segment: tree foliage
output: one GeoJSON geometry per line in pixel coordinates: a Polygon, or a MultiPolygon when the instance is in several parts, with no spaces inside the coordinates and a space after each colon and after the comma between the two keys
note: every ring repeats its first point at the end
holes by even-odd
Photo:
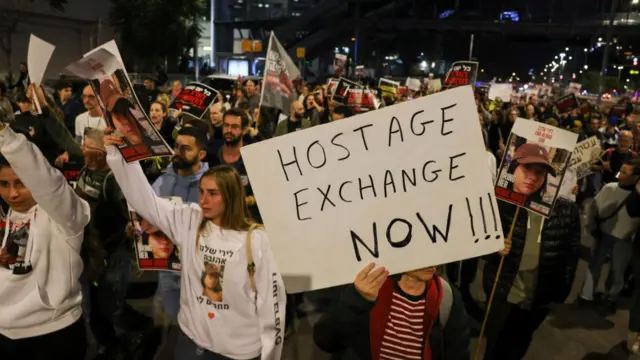
{"type": "Polygon", "coordinates": [[[175,63],[193,48],[202,31],[198,26],[198,20],[203,19],[206,14],[206,4],[204,0],[111,0],[110,22],[116,28],[119,33],[125,62],[129,67],[133,66],[138,71],[150,71],[154,65],[163,64],[166,58],[170,63],[175,63]]]}

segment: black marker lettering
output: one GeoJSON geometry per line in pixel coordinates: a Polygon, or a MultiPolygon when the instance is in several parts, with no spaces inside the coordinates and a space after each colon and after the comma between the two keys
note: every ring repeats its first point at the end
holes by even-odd
{"type": "Polygon", "coordinates": [[[404,170],[402,170],[402,183],[404,192],[407,192],[407,180],[412,185],[415,187],[417,183],[416,176],[416,172],[415,168],[412,169],[412,177],[410,177],[408,173],[404,170]]]}
{"type": "Polygon", "coordinates": [[[362,260],[357,243],[358,242],[365,247],[368,252],[375,258],[379,257],[378,241],[377,226],[375,222],[373,224],[373,235],[374,247],[372,251],[364,242],[361,237],[352,230],[350,232],[355,254],[356,258],[358,262],[362,261],[362,260]]]}
{"type": "Polygon", "coordinates": [[[374,185],[373,179],[371,175],[368,175],[370,181],[370,185],[364,186],[363,188],[362,179],[363,178],[358,178],[359,184],[359,188],[361,200],[364,200],[363,191],[369,188],[371,188],[373,193],[373,197],[377,197],[376,191],[374,185]]]}
{"type": "Polygon", "coordinates": [[[365,135],[364,133],[364,129],[373,126],[373,124],[369,124],[360,127],[353,130],[354,132],[359,131],[361,132],[362,140],[363,140],[363,144],[366,150],[368,151],[368,148],[365,135]]]}
{"type": "Polygon", "coordinates": [[[327,160],[326,153],[324,148],[320,143],[320,142],[316,140],[310,144],[307,150],[307,158],[309,165],[316,169],[318,169],[322,167],[326,164],[327,160]],[[319,146],[322,151],[323,159],[321,164],[317,166],[313,164],[312,164],[310,155],[312,147],[317,144],[319,146]]]}
{"type": "Polygon", "coordinates": [[[430,120],[422,122],[420,122],[420,125],[422,125],[421,132],[417,132],[414,127],[414,123],[416,119],[416,116],[422,113],[424,113],[424,110],[417,111],[419,112],[414,113],[411,119],[411,131],[412,131],[414,135],[419,136],[423,135],[426,131],[426,125],[434,122],[434,120],[430,120]]]}
{"type": "Polygon", "coordinates": [[[335,140],[340,136],[344,134],[342,133],[338,133],[332,138],[331,142],[332,144],[345,150],[347,154],[343,157],[338,159],[340,161],[346,160],[346,159],[350,157],[350,152],[348,149],[348,148],[341,144],[336,143],[335,140]]]}
{"type": "Polygon", "coordinates": [[[483,198],[481,197],[480,196],[479,201],[481,212],[482,218],[484,230],[485,233],[487,233],[487,228],[486,219],[483,206],[483,198]]]}
{"type": "Polygon", "coordinates": [[[281,164],[282,169],[285,175],[286,180],[289,181],[289,178],[286,169],[287,166],[294,164],[296,165],[300,175],[302,176],[303,175],[302,171],[298,162],[296,149],[294,145],[292,148],[293,150],[294,160],[285,164],[283,161],[282,155],[279,149],[277,150],[281,164]]]}
{"type": "Polygon", "coordinates": [[[435,163],[435,161],[431,160],[425,163],[422,170],[423,178],[425,181],[430,183],[436,181],[439,176],[438,173],[442,171],[443,170],[439,169],[431,171],[431,174],[435,176],[431,179],[427,179],[427,175],[426,173],[428,165],[432,164],[430,163],[435,163]]]}
{"type": "Polygon", "coordinates": [[[400,134],[400,141],[402,142],[404,141],[402,129],[398,119],[394,116],[391,120],[390,122],[389,129],[389,135],[388,144],[389,148],[391,146],[392,136],[395,132],[400,134]],[[397,129],[394,129],[394,124],[396,124],[397,129]]]}
{"type": "Polygon", "coordinates": [[[454,159],[466,155],[466,153],[461,153],[450,157],[449,179],[451,182],[456,181],[465,178],[465,175],[462,175],[455,178],[452,177],[453,170],[459,167],[458,165],[454,165],[454,159]]]}
{"type": "Polygon", "coordinates": [[[415,213],[420,221],[425,229],[428,235],[432,242],[436,244],[437,240],[436,234],[440,234],[444,242],[447,243],[449,234],[453,206],[452,203],[449,207],[447,219],[446,229],[444,235],[441,231],[436,225],[433,225],[433,229],[434,230],[430,231],[428,226],[423,219],[420,213],[415,213]]]}
{"type": "Polygon", "coordinates": [[[495,210],[493,204],[491,193],[487,193],[491,210],[493,218],[494,229],[497,233],[498,229],[496,215],[495,210]]]}
{"type": "Polygon", "coordinates": [[[353,201],[345,199],[342,193],[343,187],[347,184],[352,184],[352,181],[346,181],[342,183],[339,188],[339,196],[343,202],[349,203],[353,201]]]}
{"type": "Polygon", "coordinates": [[[395,218],[388,225],[386,233],[387,239],[390,245],[395,248],[402,248],[408,245],[412,238],[412,224],[408,221],[404,219],[399,218],[395,218]],[[393,226],[396,222],[401,222],[407,225],[407,233],[402,241],[397,242],[393,242],[391,238],[391,230],[393,226]]]}
{"type": "Polygon", "coordinates": [[[384,197],[386,198],[388,194],[387,188],[390,184],[392,186],[394,195],[396,193],[396,189],[394,181],[393,176],[390,170],[385,171],[384,188],[384,197]]]}
{"type": "Polygon", "coordinates": [[[472,233],[472,236],[475,237],[475,232],[473,218],[473,214],[471,210],[470,203],[468,198],[465,198],[468,210],[470,221],[470,225],[472,233]]]}
{"type": "Polygon", "coordinates": [[[449,131],[445,132],[445,124],[454,120],[453,118],[445,119],[445,110],[451,109],[452,108],[456,106],[458,104],[454,104],[449,106],[441,108],[442,114],[441,134],[443,137],[452,133],[452,131],[449,131]]]}
{"type": "Polygon", "coordinates": [[[305,189],[298,190],[298,191],[294,193],[294,195],[296,206],[297,217],[299,221],[311,220],[311,217],[303,218],[301,218],[300,213],[300,207],[308,203],[309,202],[299,203],[298,194],[304,191],[310,190],[307,188],[303,188],[305,189]]]}
{"type": "Polygon", "coordinates": [[[329,195],[331,187],[331,185],[328,185],[327,188],[326,193],[321,190],[323,189],[317,188],[317,190],[322,194],[323,198],[320,211],[323,211],[325,203],[326,202],[328,202],[335,207],[337,206],[330,200],[328,195],[329,195]]]}

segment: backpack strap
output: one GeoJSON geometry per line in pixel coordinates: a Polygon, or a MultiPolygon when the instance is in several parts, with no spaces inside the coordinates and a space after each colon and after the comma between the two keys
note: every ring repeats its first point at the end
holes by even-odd
{"type": "Polygon", "coordinates": [[[111,169],[105,177],[102,184],[103,196],[104,200],[106,200],[108,199],[107,192],[107,181],[110,177],[114,177],[113,172],[112,173],[111,169]]]}
{"type": "Polygon", "coordinates": [[[445,280],[441,277],[439,277],[441,283],[443,294],[442,301],[440,305],[439,312],[439,319],[443,329],[446,325],[450,315],[453,303],[453,292],[450,284],[445,280]]]}
{"type": "Polygon", "coordinates": [[[258,225],[254,223],[250,227],[247,232],[246,239],[246,250],[247,264],[247,268],[249,275],[252,289],[255,295],[255,300],[257,300],[257,289],[255,279],[255,274],[256,270],[255,263],[253,258],[252,249],[252,239],[251,237],[254,230],[258,228],[258,225]]]}

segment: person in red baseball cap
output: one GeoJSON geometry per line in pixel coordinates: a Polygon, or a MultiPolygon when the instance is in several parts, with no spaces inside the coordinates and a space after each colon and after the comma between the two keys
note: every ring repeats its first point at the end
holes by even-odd
{"type": "Polygon", "coordinates": [[[530,143],[526,143],[519,146],[515,151],[512,162],[508,172],[514,174],[514,178],[513,191],[520,194],[530,197],[534,197],[542,193],[546,187],[548,173],[556,177],[556,171],[551,164],[548,151],[543,147],[537,144],[530,143]]]}

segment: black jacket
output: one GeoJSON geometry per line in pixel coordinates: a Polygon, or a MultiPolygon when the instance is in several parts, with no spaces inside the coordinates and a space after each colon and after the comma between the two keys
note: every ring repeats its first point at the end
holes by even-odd
{"type": "MultiPolygon", "coordinates": [[[[315,344],[324,351],[333,354],[332,360],[371,360],[370,337],[370,312],[376,304],[366,300],[358,293],[353,283],[345,286],[339,299],[333,301],[328,313],[319,320],[314,327],[313,334],[315,344]]],[[[429,334],[433,360],[469,360],[469,325],[463,302],[459,293],[455,287],[451,286],[453,301],[448,321],[444,327],[436,320],[429,334]],[[440,343],[444,345],[432,346],[440,343]]]]}
{"type": "MultiPolygon", "coordinates": [[[[538,280],[533,299],[533,307],[546,307],[551,303],[563,303],[570,292],[573,282],[579,257],[581,234],[580,213],[576,204],[562,199],[558,199],[551,214],[545,221],[542,229],[538,273],[538,280]]],[[[511,249],[505,260],[496,290],[495,299],[501,301],[506,301],[518,271],[523,253],[528,223],[528,211],[521,209],[515,224],[511,249]]],[[[489,297],[501,258],[497,253],[487,256],[483,274],[483,285],[485,293],[489,297]]],[[[508,234],[517,206],[499,201],[499,210],[504,234],[508,234]]]]}
{"type": "Polygon", "coordinates": [[[634,189],[628,200],[626,204],[626,208],[628,213],[631,217],[640,217],[640,195],[636,189],[634,189]]]}

